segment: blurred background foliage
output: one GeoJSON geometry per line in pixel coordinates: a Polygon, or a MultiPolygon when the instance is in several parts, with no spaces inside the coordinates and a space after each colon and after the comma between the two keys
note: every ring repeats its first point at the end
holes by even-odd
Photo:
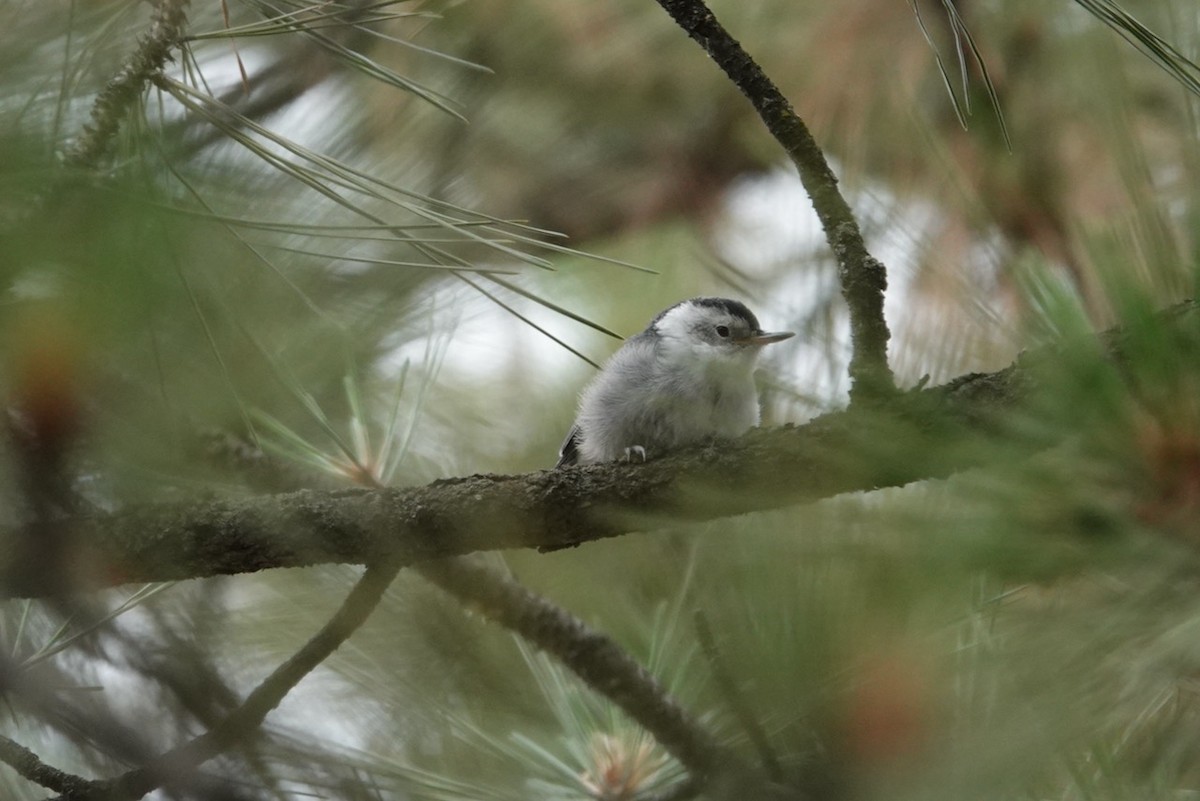
{"type": "MultiPolygon", "coordinates": [[[[19,442],[30,429],[58,444],[52,469],[70,479],[53,502],[72,511],[350,483],[422,484],[435,477],[548,468],[591,368],[660,309],[686,296],[717,293],[746,299],[768,326],[801,332],[764,362],[765,423],[798,422],[845,402],[846,325],[834,271],[795,177],[743,98],[655,4],[645,0],[304,4],[261,0],[191,3],[186,51],[122,126],[111,155],[92,176],[62,165],[95,97],[148,29],[149,8],[126,0],[2,1],[0,44],[0,374],[13,430],[0,465],[6,526],[36,517],[39,474],[19,442]]],[[[1190,798],[1200,792],[1200,639],[1195,562],[1200,478],[1196,320],[1170,325],[1154,312],[1196,292],[1200,198],[1198,97],[1098,19],[1107,3],[1032,0],[893,3],[713,0],[713,10],[787,94],[831,159],[888,274],[893,367],[904,384],[1006,366],[1022,350],[1121,322],[1128,328],[1119,364],[1088,348],[1047,358],[1040,408],[1011,435],[1054,446],[1035,459],[1012,463],[997,444],[996,467],[930,483],[544,554],[507,554],[507,569],[625,644],[725,741],[760,759],[697,640],[697,612],[712,628],[721,660],[766,734],[782,787],[816,798],[1190,798]]],[[[202,781],[165,798],[631,799],[678,785],[680,770],[631,723],[543,658],[406,574],[365,627],[290,696],[255,740],[207,766],[202,781]]],[[[358,571],[332,567],[101,592],[102,623],[36,602],[7,601],[0,620],[7,657],[116,732],[99,740],[9,694],[0,730],[67,770],[107,776],[207,727],[322,623],[358,571]]],[[[1121,6],[1196,61],[1200,24],[1194,0],[1128,0],[1121,6]]],[[[47,793],[0,766],[4,797],[37,799],[47,793]]]]}

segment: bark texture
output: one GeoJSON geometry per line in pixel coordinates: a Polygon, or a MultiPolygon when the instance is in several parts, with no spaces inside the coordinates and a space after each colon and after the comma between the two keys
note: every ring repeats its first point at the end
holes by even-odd
{"type": "MultiPolygon", "coordinates": [[[[700,521],[814,501],[847,492],[898,486],[922,479],[939,478],[997,457],[983,442],[1006,436],[1003,418],[1030,398],[1036,385],[1037,359],[1027,358],[997,373],[967,375],[941,386],[898,395],[886,407],[860,407],[825,415],[803,425],[755,430],[736,442],[716,442],[641,464],[605,464],[517,475],[479,475],[441,480],[420,487],[373,490],[302,491],[256,497],[132,508],[118,513],[62,520],[75,542],[86,543],[85,568],[94,586],[203,577],[327,563],[368,564],[384,558],[406,564],[479,551],[513,548],[557,549],[686,520],[700,521]]],[[[46,585],[11,560],[22,532],[0,533],[5,596],[40,596],[46,585]]],[[[1008,438],[1006,453],[1020,456],[1046,444],[1008,438]]]]}

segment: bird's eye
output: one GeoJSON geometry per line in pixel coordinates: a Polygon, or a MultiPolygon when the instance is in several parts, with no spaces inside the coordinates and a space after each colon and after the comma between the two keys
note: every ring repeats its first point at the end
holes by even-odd
{"type": "Polygon", "coordinates": [[[730,331],[728,327],[723,325],[718,325],[720,326],[716,326],[716,333],[721,337],[725,338],[730,335],[730,331]]]}

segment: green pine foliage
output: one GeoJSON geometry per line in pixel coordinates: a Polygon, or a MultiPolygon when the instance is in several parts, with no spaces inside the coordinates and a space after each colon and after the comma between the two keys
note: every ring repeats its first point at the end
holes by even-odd
{"type": "MultiPolygon", "coordinates": [[[[520,473],[548,467],[593,365],[668,303],[699,293],[744,297],[774,327],[800,331],[763,369],[764,424],[800,423],[844,403],[845,321],[832,260],[817,243],[782,249],[729,211],[730,192],[777,169],[784,158],[737,92],[652,2],[193,2],[173,63],[119,118],[119,132],[97,164],[69,165],[97,97],[152,25],[146,3],[0,3],[0,294],[0,390],[9,423],[0,451],[0,521],[5,531],[138,505],[320,488],[407,486],[478,472],[520,473]],[[725,245],[734,235],[762,240],[753,264],[737,262],[725,245]]],[[[1200,310],[1185,304],[1200,280],[1200,98],[1195,94],[1200,23],[1191,0],[848,3],[720,1],[711,6],[809,122],[891,272],[892,365],[904,387],[1018,363],[1030,370],[1031,403],[979,422],[985,466],[943,478],[704,524],[656,519],[652,530],[549,554],[521,551],[486,558],[625,647],[703,727],[765,777],[771,797],[827,799],[1188,799],[1200,792],[1200,310]]],[[[294,690],[260,727],[164,798],[626,801],[704,794],[648,731],[550,657],[405,570],[364,626],[294,690]]],[[[333,565],[87,592],[71,602],[15,599],[0,603],[0,732],[54,766],[85,777],[112,777],[212,727],[331,616],[361,571],[333,565]]],[[[46,527],[34,553],[62,547],[65,582],[100,581],[88,547],[46,527]]],[[[846,459],[922,458],[898,423],[894,435],[846,459]]],[[[52,793],[0,763],[0,796],[32,800],[52,793]]],[[[806,200],[785,211],[800,227],[806,200]]]]}

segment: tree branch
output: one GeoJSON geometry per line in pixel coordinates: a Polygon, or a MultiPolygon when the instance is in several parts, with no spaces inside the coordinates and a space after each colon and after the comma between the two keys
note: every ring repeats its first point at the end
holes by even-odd
{"type": "Polygon", "coordinates": [[[782,93],[736,40],[723,27],[702,0],[656,0],[674,20],[710,56],[754,106],[763,122],[797,167],[805,190],[811,199],[838,265],[841,290],[850,312],[852,351],[849,372],[852,381],[851,400],[885,397],[894,390],[894,380],[887,361],[887,344],[890,334],[883,314],[883,297],[886,286],[886,270],[880,262],[870,255],[851,209],[837,187],[838,182],[814,138],[782,93]]]}
{"type": "MultiPolygon", "coordinates": [[[[667,521],[712,519],[813,501],[846,492],[867,490],[944,476],[995,457],[978,446],[981,438],[995,435],[992,417],[1024,400],[1034,381],[1028,368],[1013,366],[997,373],[966,375],[944,386],[898,396],[887,410],[854,409],[828,414],[805,425],[755,430],[737,442],[715,443],[637,465],[605,464],[511,476],[483,475],[439,480],[423,487],[374,490],[303,491],[259,497],[131,508],[117,513],[60,520],[74,531],[73,541],[88,549],[81,561],[91,566],[94,586],[193,578],[326,563],[368,563],[390,557],[407,564],[477,551],[524,547],[555,549],[638,530],[652,530],[667,521]]],[[[0,594],[35,598],[45,593],[44,584],[13,561],[16,532],[0,532],[0,594]]]]}
{"type": "MultiPolygon", "coordinates": [[[[467,607],[514,633],[556,659],[598,694],[610,700],[652,735],[659,744],[682,764],[690,776],[675,790],[734,785],[747,786],[755,781],[736,753],[721,745],[715,737],[670,696],[666,689],[611,638],[481,560],[469,557],[452,557],[416,565],[417,572],[467,607]]],[[[370,481],[376,490],[384,489],[372,477],[370,481]]]]}
{"type": "Polygon", "coordinates": [[[250,692],[242,704],[211,730],[189,742],[167,752],[150,764],[134,769],[114,779],[92,781],[57,789],[63,792],[54,801],[120,801],[140,798],[160,786],[184,779],[200,765],[221,753],[257,729],[265,717],[304,677],[321,663],[366,621],[401,568],[401,564],[393,559],[369,567],[328,622],[303,646],[250,692]]]}
{"type": "Polygon", "coordinates": [[[747,772],[737,755],[722,745],[666,692],[659,682],[610,638],[533,592],[475,560],[458,558],[428,562],[417,567],[421,575],[488,619],[508,629],[553,656],[599,694],[607,698],[653,735],[655,739],[690,772],[690,782],[704,788],[714,779],[748,780],[747,772]]]}
{"type": "MultiPolygon", "coordinates": [[[[1016,364],[995,373],[965,375],[942,386],[898,395],[884,408],[860,407],[825,415],[801,426],[755,430],[738,441],[707,444],[642,464],[603,464],[517,475],[479,475],[439,480],[421,487],[372,490],[305,491],[248,498],[133,508],[112,514],[60,520],[75,531],[74,541],[89,549],[81,560],[92,567],[93,586],[194,578],[327,563],[367,564],[386,557],[408,564],[478,551],[531,547],[556,549],[685,520],[701,521],[810,502],[848,492],[898,486],[994,463],[999,451],[1017,459],[1048,445],[1003,430],[1003,415],[1018,410],[1037,391],[1039,370],[1071,356],[1062,345],[1024,355],[1016,364]],[[982,447],[1003,440],[1004,449],[982,447]]],[[[0,530],[0,596],[40,597],[46,593],[44,584],[13,561],[17,532],[0,530]]],[[[1162,325],[1195,324],[1198,304],[1190,300],[1163,313],[1162,325]]],[[[1111,357],[1120,358],[1121,336],[1114,330],[1101,338],[1111,357]]]]}
{"type": "Polygon", "coordinates": [[[14,769],[20,776],[39,785],[64,794],[72,792],[87,785],[88,781],[76,775],[64,772],[45,763],[32,751],[7,737],[0,735],[0,760],[14,769]]]}

